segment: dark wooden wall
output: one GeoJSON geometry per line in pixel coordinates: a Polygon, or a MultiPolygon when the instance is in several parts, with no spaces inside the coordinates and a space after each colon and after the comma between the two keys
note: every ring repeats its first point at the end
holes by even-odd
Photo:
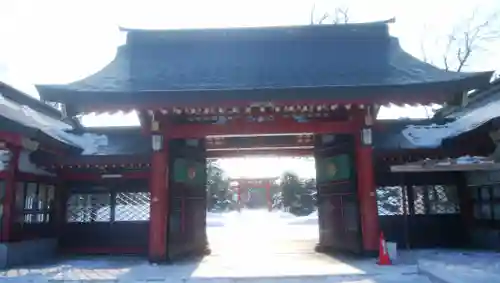
{"type": "Polygon", "coordinates": [[[377,177],[377,194],[379,209],[379,216],[380,226],[388,241],[396,242],[399,248],[429,248],[440,247],[455,248],[468,246],[469,242],[466,226],[461,212],[462,208],[460,201],[461,196],[460,192],[463,188],[464,177],[459,173],[451,173],[447,172],[437,173],[400,173],[378,172],[377,177]],[[392,197],[383,196],[392,190],[392,197]],[[436,192],[441,193],[440,197],[435,196],[436,192]],[[442,199],[450,199],[445,203],[442,199]]]}
{"type": "Polygon", "coordinates": [[[73,182],[66,184],[66,195],[62,198],[66,216],[61,226],[60,237],[60,247],[64,250],[86,253],[147,253],[149,230],[149,206],[150,200],[148,184],[148,180],[128,180],[119,178],[100,181],[87,181],[73,182]],[[80,204],[89,199],[88,205],[77,205],[80,198],[80,204]]]}

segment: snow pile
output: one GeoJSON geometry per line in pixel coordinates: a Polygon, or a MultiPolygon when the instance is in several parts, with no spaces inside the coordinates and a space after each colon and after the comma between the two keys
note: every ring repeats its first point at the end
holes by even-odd
{"type": "Polygon", "coordinates": [[[440,146],[443,139],[447,137],[451,136],[452,131],[449,127],[445,125],[440,125],[433,124],[424,126],[420,125],[409,125],[404,129],[402,131],[402,135],[409,141],[414,145],[420,147],[430,147],[432,148],[440,146]]]}
{"type": "Polygon", "coordinates": [[[231,212],[207,212],[206,217],[206,223],[207,227],[222,227],[226,226],[227,223],[230,222],[235,215],[239,215],[239,213],[233,211],[231,212]]]}
{"type": "Polygon", "coordinates": [[[276,212],[279,217],[279,218],[286,219],[293,219],[297,217],[297,216],[294,215],[294,214],[287,212],[279,210],[279,211],[276,212]]]}
{"type": "Polygon", "coordinates": [[[206,227],[224,227],[226,225],[226,221],[218,219],[213,219],[207,218],[206,221],[206,227]]]}
{"type": "Polygon", "coordinates": [[[480,252],[444,252],[438,252],[433,255],[423,256],[423,258],[418,261],[419,269],[421,272],[435,278],[444,282],[476,283],[477,282],[500,282],[500,255],[496,253],[480,252]]]}
{"type": "Polygon", "coordinates": [[[494,161],[490,159],[485,157],[475,156],[470,156],[466,155],[458,158],[454,161],[458,164],[477,164],[494,163],[494,161]]]}
{"type": "Polygon", "coordinates": [[[10,162],[11,154],[10,156],[10,151],[6,150],[0,150],[0,172],[6,170],[7,170],[9,162],[10,162]]]}
{"type": "Polygon", "coordinates": [[[426,159],[410,164],[419,164],[422,166],[444,166],[457,165],[480,164],[494,164],[495,162],[491,158],[478,156],[472,156],[467,155],[456,158],[457,159],[449,158],[439,160],[433,159],[426,159]]]}
{"type": "Polygon", "coordinates": [[[224,217],[222,213],[212,212],[209,211],[205,214],[207,215],[207,219],[210,218],[212,219],[219,218],[219,219],[224,217]]]}
{"type": "Polygon", "coordinates": [[[318,211],[315,211],[310,214],[306,216],[296,217],[295,218],[288,221],[288,224],[300,225],[303,224],[318,224],[319,219],[318,215],[318,211]]]}
{"type": "Polygon", "coordinates": [[[443,125],[437,125],[435,124],[422,126],[418,125],[409,125],[404,129],[402,131],[403,136],[416,146],[423,147],[439,147],[444,139],[456,136],[468,131],[472,130],[491,120],[500,116],[500,101],[495,101],[486,105],[486,106],[475,109],[454,121],[443,125]]]}
{"type": "Polygon", "coordinates": [[[49,135],[57,137],[61,140],[67,143],[70,143],[79,147],[83,150],[82,154],[87,155],[97,154],[99,151],[99,147],[106,146],[108,145],[108,139],[106,135],[100,135],[92,133],[85,133],[81,135],[77,135],[70,133],[63,131],[65,130],[52,129],[46,130],[51,134],[49,135]]]}

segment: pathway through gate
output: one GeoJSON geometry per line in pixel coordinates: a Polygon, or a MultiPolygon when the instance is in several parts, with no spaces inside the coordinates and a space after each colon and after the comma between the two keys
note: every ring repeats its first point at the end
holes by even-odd
{"type": "Polygon", "coordinates": [[[314,248],[318,241],[318,226],[317,221],[311,221],[311,217],[297,217],[281,212],[269,212],[265,209],[260,210],[244,210],[240,213],[234,212],[217,216],[212,214],[208,217],[218,219],[219,223],[224,223],[224,226],[208,224],[207,233],[212,254],[204,259],[194,273],[195,276],[208,277],[254,277],[288,275],[286,276],[322,275],[339,273],[344,274],[358,274],[364,272],[332,257],[314,252],[314,248]]]}
{"type": "Polygon", "coordinates": [[[313,254],[315,245],[318,243],[318,227],[317,222],[307,221],[309,223],[302,223],[308,218],[302,217],[298,218],[281,212],[269,212],[265,209],[260,210],[244,210],[240,213],[235,212],[221,217],[225,222],[223,227],[208,227],[207,230],[212,255],[218,256],[239,255],[249,258],[265,255],[284,254],[313,254]]]}

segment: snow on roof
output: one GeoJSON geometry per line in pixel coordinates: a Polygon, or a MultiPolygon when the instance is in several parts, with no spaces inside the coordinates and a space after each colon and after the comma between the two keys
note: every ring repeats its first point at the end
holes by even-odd
{"type": "Polygon", "coordinates": [[[493,101],[482,107],[475,109],[456,119],[455,121],[447,123],[443,125],[437,125],[435,124],[423,126],[415,125],[409,125],[404,129],[402,130],[402,134],[412,143],[417,146],[431,148],[439,147],[444,139],[457,136],[461,134],[472,130],[482,125],[495,118],[500,117],[500,101],[493,101]]]}
{"type": "Polygon", "coordinates": [[[72,129],[72,126],[62,121],[53,118],[44,114],[38,112],[25,105],[21,105],[10,100],[5,98],[0,92],[0,112],[2,116],[26,126],[39,129],[41,130],[47,128],[55,128],[68,130],[72,129]]]}
{"type": "Polygon", "coordinates": [[[500,164],[491,159],[486,157],[470,156],[463,156],[455,159],[450,158],[439,160],[435,160],[427,159],[416,162],[412,162],[404,164],[391,166],[391,172],[431,172],[454,171],[483,171],[500,170],[500,164]]]}
{"type": "Polygon", "coordinates": [[[107,145],[108,141],[106,136],[89,133],[85,133],[82,135],[78,135],[66,132],[74,129],[72,126],[64,122],[36,111],[25,105],[21,105],[5,98],[0,92],[0,114],[8,119],[29,127],[37,129],[64,143],[73,145],[82,148],[85,154],[92,154],[97,152],[97,147],[103,145],[107,145]]]}
{"type": "Polygon", "coordinates": [[[77,146],[83,150],[82,155],[93,155],[99,153],[99,147],[104,146],[108,146],[109,141],[107,135],[102,135],[91,133],[83,133],[82,135],[78,135],[71,133],[69,133],[63,130],[57,129],[51,129],[47,131],[53,136],[55,136],[59,139],[67,143],[73,144],[73,145],[77,146]]]}

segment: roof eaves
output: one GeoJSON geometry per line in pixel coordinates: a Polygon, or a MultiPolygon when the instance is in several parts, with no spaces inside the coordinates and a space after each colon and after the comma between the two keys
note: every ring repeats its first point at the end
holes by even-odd
{"type": "Polygon", "coordinates": [[[17,102],[17,103],[26,105],[33,109],[41,112],[46,115],[50,116],[57,119],[62,119],[62,113],[56,109],[48,105],[25,93],[4,82],[0,81],[0,92],[6,97],[13,101],[17,102]]]}

